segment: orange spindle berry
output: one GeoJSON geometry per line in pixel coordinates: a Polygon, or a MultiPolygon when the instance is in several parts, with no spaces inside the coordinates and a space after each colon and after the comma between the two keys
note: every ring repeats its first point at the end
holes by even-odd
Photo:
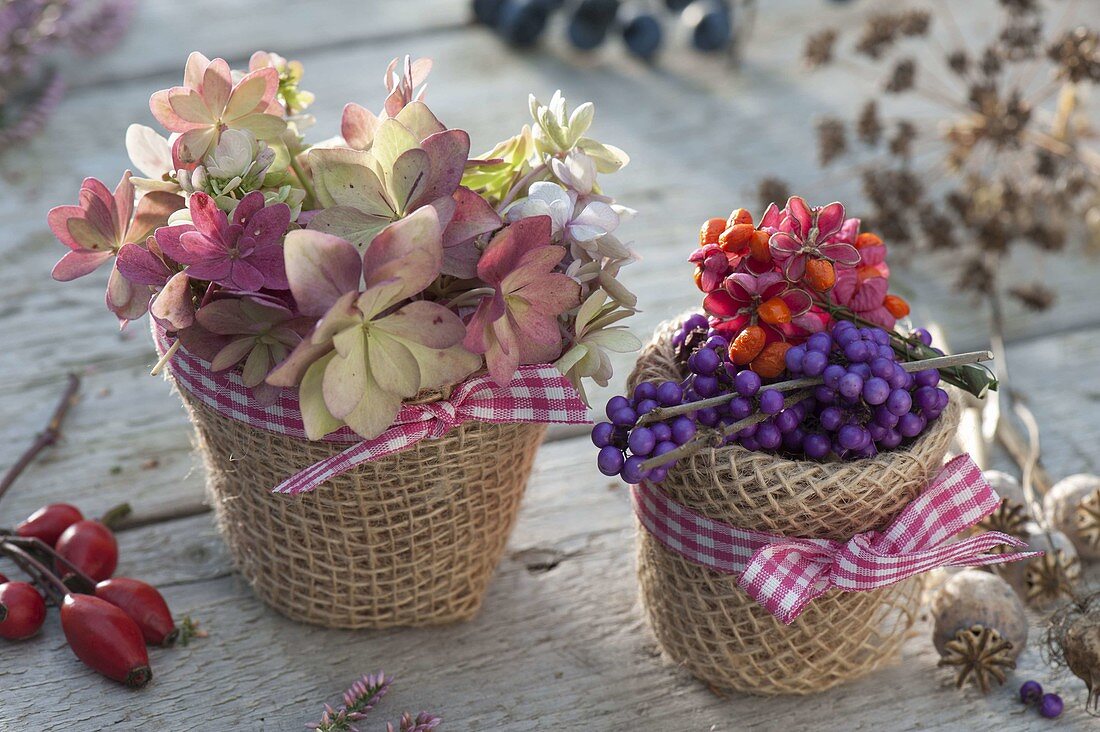
{"type": "Polygon", "coordinates": [[[872,246],[878,246],[883,244],[883,240],[875,234],[868,232],[863,232],[858,235],[855,242],[855,248],[860,249],[872,246]]]}
{"type": "Polygon", "coordinates": [[[836,280],[836,276],[835,269],[830,261],[820,259],[809,259],[806,263],[806,280],[815,291],[824,292],[832,288],[836,280]]]}
{"type": "Polygon", "coordinates": [[[702,283],[702,278],[704,271],[702,267],[697,267],[694,274],[694,280],[697,287],[700,291],[704,291],[702,283]]]}
{"type": "Polygon", "coordinates": [[[751,214],[746,209],[738,208],[732,212],[730,216],[727,220],[727,227],[731,227],[736,224],[746,224],[753,225],[753,220],[751,214]]]}
{"type": "Polygon", "coordinates": [[[891,315],[896,318],[901,318],[907,316],[910,312],[910,306],[904,299],[896,295],[889,294],[884,298],[884,306],[891,315]]]}
{"type": "Polygon", "coordinates": [[[779,297],[774,297],[762,303],[757,308],[757,313],[761,320],[772,325],[777,325],[791,322],[791,312],[788,305],[779,297]]]}
{"type": "Polygon", "coordinates": [[[766,337],[765,331],[759,325],[750,325],[740,332],[729,347],[729,356],[732,362],[737,365],[746,365],[756,358],[764,348],[766,337]]]}
{"type": "Polygon", "coordinates": [[[727,228],[726,221],[721,218],[712,218],[705,221],[700,230],[700,246],[704,246],[708,244],[716,244],[722,232],[727,228]]]}
{"type": "Polygon", "coordinates": [[[722,232],[718,239],[718,243],[722,250],[731,253],[741,254],[747,249],[752,238],[755,230],[751,224],[734,224],[722,232]]]}
{"type": "Polygon", "coordinates": [[[781,341],[777,341],[767,345],[761,352],[750,364],[749,368],[763,378],[774,378],[779,376],[786,370],[785,357],[787,351],[791,348],[791,344],[781,341]]]}
{"type": "Polygon", "coordinates": [[[869,279],[877,277],[882,277],[883,273],[876,267],[872,265],[862,265],[857,270],[857,276],[860,283],[864,282],[869,279]]]}
{"type": "Polygon", "coordinates": [[[750,243],[750,252],[753,259],[762,263],[771,261],[770,240],[770,236],[766,231],[758,230],[754,230],[752,239],[750,243]]]}

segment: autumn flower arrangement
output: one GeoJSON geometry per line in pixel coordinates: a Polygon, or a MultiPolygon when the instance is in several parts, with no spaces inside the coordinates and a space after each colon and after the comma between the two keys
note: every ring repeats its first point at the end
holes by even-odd
{"type": "Polygon", "coordinates": [[[345,425],[364,437],[375,437],[393,421],[403,402],[423,390],[453,384],[484,368],[503,386],[521,364],[556,363],[581,393],[586,377],[605,385],[612,374],[608,351],[630,351],[640,344],[618,323],[632,314],[636,299],[616,278],[635,255],[614,234],[630,211],[603,193],[596,177],[619,170],[628,160],[623,151],[585,136],[595,114],[591,102],[570,111],[560,92],[548,104],[530,99],[531,125],[481,156],[471,158],[469,133],[446,127],[422,100],[430,60],[393,62],[385,73],[388,95],[380,114],[354,103],[345,107],[339,137],[313,146],[304,142],[313,95],[300,89],[301,65],[263,51],[252,56],[247,70],[233,71],[225,61],[191,54],[181,85],[153,94],[150,109],[168,136],[140,124],[129,127],[127,149],[142,178],[125,172],[113,191],[93,177],[84,182],[76,205],[60,206],[49,212],[49,227],[70,251],[55,265],[53,277],[64,282],[109,266],[107,305],[123,326],[147,313],[184,348],[210,362],[214,371],[237,370],[258,400],[271,404],[281,389],[298,387],[307,434],[315,440],[345,425]]]}
{"type": "Polygon", "coordinates": [[[636,257],[616,233],[631,212],[602,191],[600,178],[628,164],[625,152],[587,136],[595,114],[591,102],[570,109],[559,91],[547,104],[530,97],[531,124],[482,155],[472,155],[470,134],[444,125],[422,99],[431,60],[394,60],[384,72],[387,95],[378,113],[353,102],[344,108],[338,137],[306,143],[312,94],[301,89],[302,65],[259,51],[242,71],[194,52],[187,61],[181,85],[153,93],[149,106],[162,131],[135,124],[126,133],[127,150],[141,177],[125,172],[113,191],[97,179],[85,180],[76,203],[51,210],[48,225],[69,250],[52,271],[62,282],[109,268],[106,302],[123,327],[149,312],[160,361],[177,386],[195,426],[222,528],[237,563],[263,600],[294,618],[328,626],[352,628],[431,624],[469,618],[477,611],[517,513],[520,498],[547,422],[585,422],[584,380],[606,385],[612,374],[609,353],[633,350],[641,344],[621,323],[634,312],[636,301],[617,276],[636,257]],[[279,496],[311,492],[306,501],[287,502],[279,496]]]}

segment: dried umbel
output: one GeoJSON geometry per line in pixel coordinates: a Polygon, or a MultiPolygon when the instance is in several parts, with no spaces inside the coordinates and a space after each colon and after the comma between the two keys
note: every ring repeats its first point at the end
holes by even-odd
{"type": "Polygon", "coordinates": [[[1045,639],[1048,653],[1056,664],[1067,666],[1073,674],[1083,680],[1088,691],[1086,709],[1093,714],[1100,713],[1100,592],[1074,601],[1057,611],[1050,620],[1045,639]]]}
{"type": "Polygon", "coordinates": [[[934,620],[933,642],[941,657],[939,666],[950,666],[956,668],[956,687],[960,687],[970,679],[985,693],[990,689],[992,680],[1004,684],[1007,670],[1014,669],[1016,659],[1027,643],[1028,623],[1023,605],[1008,583],[993,574],[976,570],[967,570],[956,575],[946,582],[932,601],[934,620]]]}
{"type": "Polygon", "coordinates": [[[1025,537],[1030,551],[1043,552],[1041,556],[1008,564],[998,565],[997,570],[1029,605],[1041,608],[1047,607],[1060,599],[1072,597],[1081,574],[1080,560],[1072,541],[1062,531],[1042,529],[1032,522],[1025,527],[1025,537]]]}
{"type": "Polygon", "coordinates": [[[1080,557],[1087,559],[1100,559],[1100,476],[1089,474],[1076,474],[1063,479],[1054,485],[1044,498],[1044,513],[1052,526],[1065,534],[1073,543],[1080,557]]]}
{"type": "MultiPolygon", "coordinates": [[[[1000,504],[993,512],[979,523],[976,528],[981,531],[996,531],[1023,538],[1026,531],[1025,526],[1029,518],[1026,501],[1021,484],[1012,476],[999,470],[982,471],[985,479],[1001,498],[1000,504]]],[[[1002,546],[997,549],[1002,551],[1006,548],[1002,546]]]]}

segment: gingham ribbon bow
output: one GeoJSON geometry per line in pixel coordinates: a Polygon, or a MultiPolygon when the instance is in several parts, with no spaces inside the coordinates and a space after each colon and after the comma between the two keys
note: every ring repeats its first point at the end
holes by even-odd
{"type": "Polygon", "coordinates": [[[644,483],[631,487],[635,511],[645,529],[667,548],[694,563],[725,574],[739,574],[738,586],[785,624],[793,622],[809,602],[829,590],[866,591],[884,587],[941,566],[980,566],[1035,557],[1040,553],[987,554],[1000,544],[1024,548],[1026,542],[1001,532],[989,532],[948,543],[951,538],[974,525],[995,510],[1000,500],[969,455],[961,455],[949,461],[920,495],[898,514],[885,530],[860,533],[845,542],[823,539],[789,538],[734,527],[699,514],[673,501],[657,486],[644,483]]]}
{"type": "MultiPolygon", "coordinates": [[[[459,385],[449,399],[423,404],[405,404],[392,425],[376,438],[365,440],[345,426],[323,438],[328,442],[352,443],[348,448],[293,475],[274,488],[273,492],[291,494],[307,492],[361,464],[404,450],[422,440],[439,438],[458,425],[472,420],[501,423],[588,423],[587,409],[571,383],[551,364],[520,366],[509,385],[499,386],[487,375],[471,378],[459,385]]],[[[201,402],[223,415],[267,431],[300,439],[307,439],[296,392],[284,388],[273,405],[258,403],[237,374],[231,371],[213,372],[209,363],[180,348],[167,364],[178,384],[201,402]]],[[[154,336],[158,351],[163,355],[171,344],[168,336],[154,323],[154,336]]]]}

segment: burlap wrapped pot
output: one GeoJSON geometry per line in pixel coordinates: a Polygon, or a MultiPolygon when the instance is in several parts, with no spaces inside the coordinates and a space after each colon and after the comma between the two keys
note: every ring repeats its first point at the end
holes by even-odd
{"type": "Polygon", "coordinates": [[[406,450],[355,468],[307,493],[293,496],[271,493],[271,489],[289,476],[347,448],[347,443],[305,441],[261,430],[218,413],[181,387],[179,391],[195,429],[195,444],[203,459],[218,524],[237,567],[263,601],[291,619],[327,627],[352,629],[432,625],[467,619],[476,615],[513,526],[535,454],[545,432],[545,425],[469,422],[452,429],[440,439],[421,441],[406,450]]]}
{"type": "MultiPolygon", "coordinates": [[[[638,526],[638,570],[642,601],[653,631],[666,654],[698,678],[715,687],[760,694],[803,694],[817,692],[868,673],[896,654],[918,610],[922,580],[916,577],[877,591],[846,593],[831,590],[813,601],[794,622],[786,626],[762,608],[737,586],[737,578],[697,565],[666,548],[638,526]]],[[[845,540],[858,533],[883,527],[919,493],[941,467],[960,418],[956,393],[949,406],[933,426],[908,448],[857,461],[821,463],[786,459],[733,446],[703,451],[678,463],[660,485],[671,499],[706,516],[736,526],[785,536],[845,540]]],[[[631,388],[640,381],[682,379],[670,340],[676,323],[665,323],[644,350],[630,379],[631,388]]]]}

